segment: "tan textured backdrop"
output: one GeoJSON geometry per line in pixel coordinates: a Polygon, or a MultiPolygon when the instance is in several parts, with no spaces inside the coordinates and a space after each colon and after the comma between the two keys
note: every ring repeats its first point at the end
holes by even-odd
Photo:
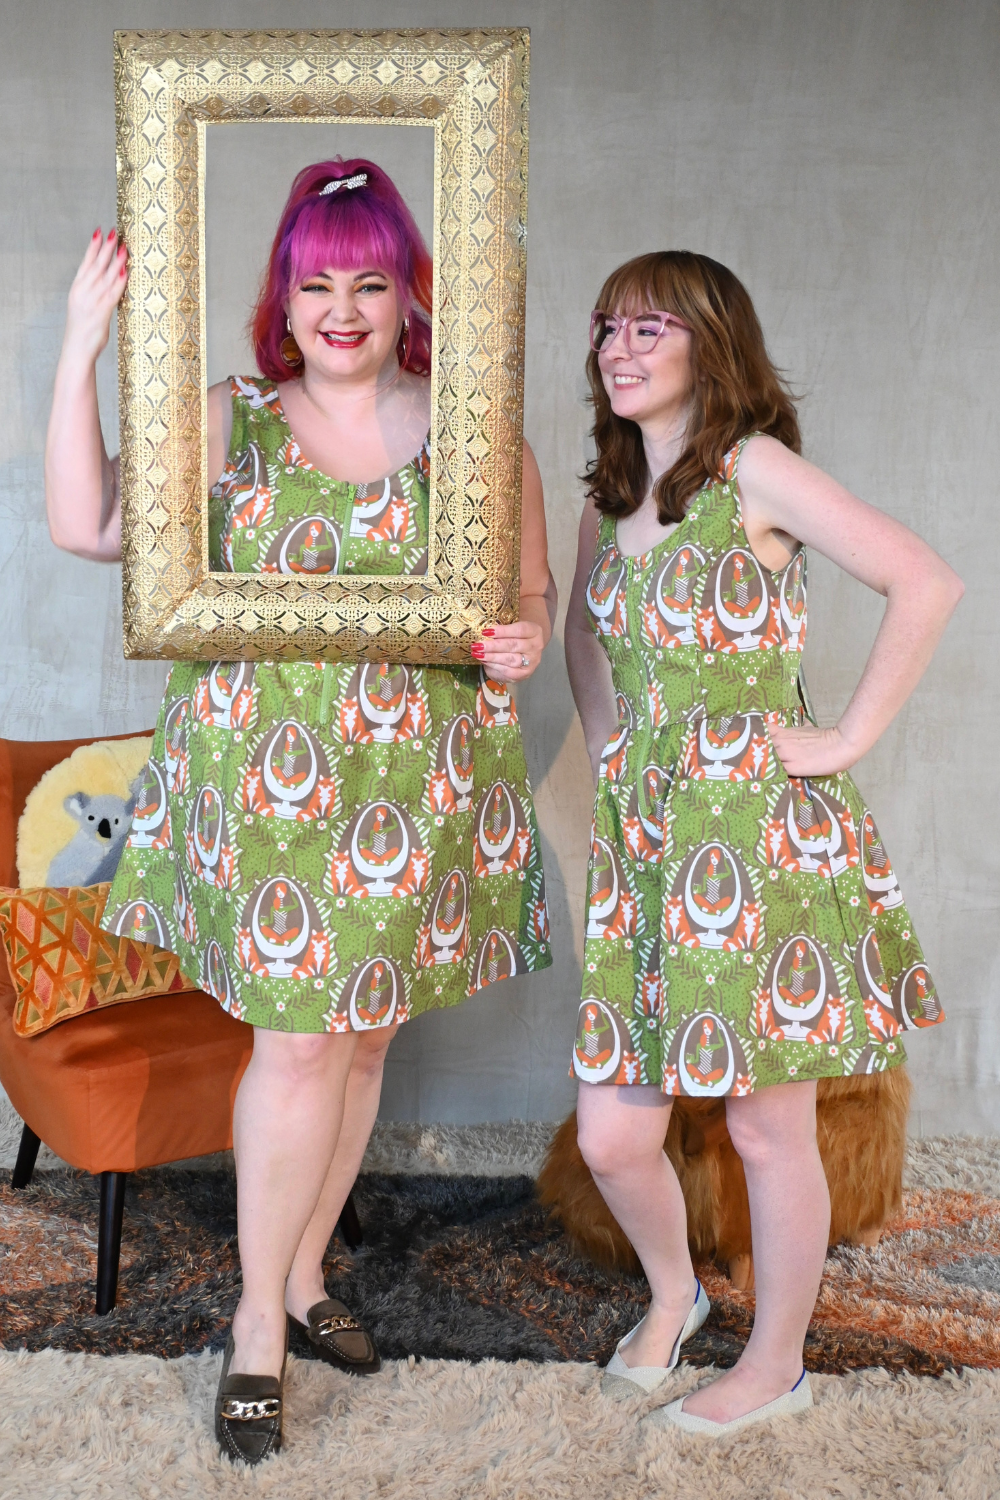
{"type": "MultiPolygon", "coordinates": [[[[989,0],[726,0],[434,0],[285,0],[278,13],[263,0],[6,1],[2,9],[0,203],[0,408],[5,413],[0,450],[0,733],[24,738],[131,730],[153,722],[163,676],[159,665],[123,662],[118,573],[61,555],[48,542],[41,506],[42,445],[67,285],[94,224],[108,225],[114,204],[111,33],[114,26],[524,24],[532,26],[531,141],[526,427],[546,480],[554,570],[565,601],[570,581],[588,424],[582,373],[587,314],[605,271],[634,252],[669,246],[700,249],[730,264],[755,296],[774,354],[800,393],[807,454],[858,492],[911,523],[963,573],[968,594],[928,676],[895,727],[860,768],[951,1015],[948,1026],[912,1042],[916,1133],[1000,1132],[998,818],[994,789],[998,737],[995,472],[1000,266],[991,206],[1000,135],[995,92],[1000,54],[997,7],[989,0]]],[[[390,1053],[382,1111],[387,1118],[452,1121],[559,1118],[572,1102],[566,1067],[579,979],[590,791],[588,771],[557,642],[521,702],[547,860],[557,968],[412,1025],[390,1053]]],[[[879,616],[879,602],[814,560],[808,677],[822,714],[832,718],[849,695],[879,616]]],[[[105,358],[100,377],[108,434],[115,433],[114,365],[105,358]]],[[[247,182],[240,206],[255,224],[276,214],[247,182]]]]}

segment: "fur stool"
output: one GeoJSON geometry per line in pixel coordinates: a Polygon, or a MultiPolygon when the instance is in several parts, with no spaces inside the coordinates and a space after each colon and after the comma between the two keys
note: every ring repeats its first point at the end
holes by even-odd
{"type": "MultiPolygon", "coordinates": [[[[817,1100],[817,1138],[831,1196],[830,1245],[841,1241],[872,1246],[878,1243],[883,1225],[900,1207],[911,1082],[904,1066],[885,1073],[819,1080],[817,1100]]],[[[689,1244],[695,1259],[713,1258],[727,1267],[734,1286],[748,1291],[754,1284],[749,1208],[743,1167],[727,1131],[724,1099],[699,1100],[675,1097],[664,1148],[677,1172],[687,1206],[689,1244]]],[[[601,1196],[578,1149],[575,1112],[557,1129],[537,1181],[540,1202],[557,1213],[576,1252],[608,1268],[640,1269],[635,1252],[601,1196]]]]}

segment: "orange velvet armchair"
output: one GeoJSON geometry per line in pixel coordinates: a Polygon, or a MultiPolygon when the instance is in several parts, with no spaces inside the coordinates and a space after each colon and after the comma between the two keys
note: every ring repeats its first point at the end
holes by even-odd
{"type": "MultiPolygon", "coordinates": [[[[213,998],[199,990],[127,1003],[81,1015],[31,1039],[16,1036],[12,1024],[15,996],[3,950],[0,944],[0,1082],[25,1125],[11,1185],[18,1189],[29,1183],[41,1141],[70,1164],[101,1177],[96,1311],[103,1315],[115,1305],[125,1188],[128,1174],[137,1169],[222,1151],[232,1145],[232,1109],[236,1088],[252,1054],[253,1028],[226,1015],[213,998]]],[[[16,827],[27,796],[42,774],[88,740],[26,743],[0,740],[0,885],[16,886],[16,827]]]]}

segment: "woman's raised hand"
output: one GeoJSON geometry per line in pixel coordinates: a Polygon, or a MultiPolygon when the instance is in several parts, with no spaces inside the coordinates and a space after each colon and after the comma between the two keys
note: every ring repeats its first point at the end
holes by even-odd
{"type": "Polygon", "coordinates": [[[113,229],[106,237],[97,229],[70,288],[65,336],[56,370],[45,457],[45,492],[50,533],[56,545],[81,557],[112,562],[120,557],[120,494],[118,462],[108,459],[97,404],[96,359],[108,342],[111,318],[128,282],[128,252],[113,229]]]}
{"type": "Polygon", "coordinates": [[[126,247],[113,228],[106,237],[99,228],[93,236],[70,288],[64,350],[93,362],[108,343],[111,317],[123,294],[128,281],[128,257],[126,247]]]}
{"type": "Polygon", "coordinates": [[[539,664],[546,641],[542,626],[529,619],[521,619],[509,625],[495,624],[484,627],[482,633],[484,640],[471,648],[474,659],[494,680],[508,682],[520,681],[530,677],[539,664]]]}

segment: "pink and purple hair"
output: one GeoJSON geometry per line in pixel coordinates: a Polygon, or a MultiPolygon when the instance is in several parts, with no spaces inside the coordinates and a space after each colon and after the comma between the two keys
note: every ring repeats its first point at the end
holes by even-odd
{"type": "Polygon", "coordinates": [[[350,270],[378,269],[392,276],[410,326],[398,349],[402,368],[422,375],[430,372],[432,288],[432,259],[410,212],[390,177],[371,160],[338,158],[308,166],[297,174],[278,226],[261,291],[249,325],[258,366],[264,376],[279,383],[301,373],[283,361],[279,348],[286,334],[285,300],[293,287],[327,267],[350,270]],[[328,182],[361,174],[368,175],[364,186],[321,195],[328,182]]]}

